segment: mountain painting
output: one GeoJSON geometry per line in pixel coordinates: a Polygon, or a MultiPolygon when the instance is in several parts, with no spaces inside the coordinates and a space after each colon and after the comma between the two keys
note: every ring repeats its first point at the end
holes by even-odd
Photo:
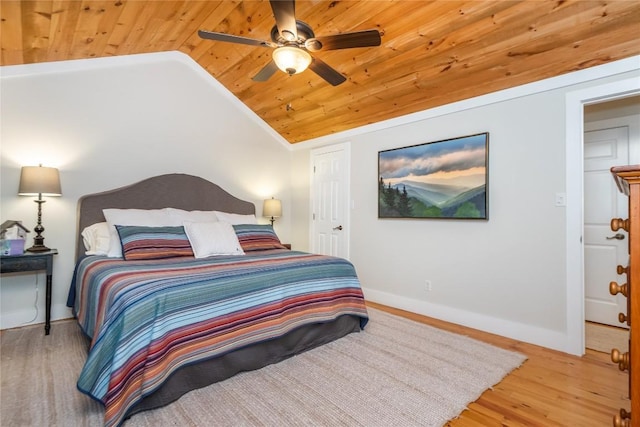
{"type": "Polygon", "coordinates": [[[487,193],[488,183],[488,132],[468,136],[382,151],[378,152],[378,218],[415,218],[488,219],[487,193]]]}

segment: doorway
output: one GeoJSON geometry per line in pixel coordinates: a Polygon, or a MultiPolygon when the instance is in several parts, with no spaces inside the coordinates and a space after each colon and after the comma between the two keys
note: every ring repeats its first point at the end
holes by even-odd
{"type": "Polygon", "coordinates": [[[566,109],[565,113],[566,127],[566,189],[568,201],[566,212],[566,299],[567,326],[565,340],[565,351],[570,354],[583,355],[585,351],[584,284],[584,254],[583,235],[584,231],[583,212],[583,182],[584,178],[583,155],[584,111],[585,106],[640,95],[640,79],[630,76],[630,78],[570,92],[566,96],[566,109]]]}
{"type": "Polygon", "coordinates": [[[640,96],[633,96],[584,106],[584,235],[585,331],[585,347],[593,350],[608,352],[615,347],[624,352],[628,346],[628,326],[618,321],[618,313],[626,313],[626,298],[620,294],[614,296],[609,293],[608,284],[613,281],[621,284],[626,281],[626,276],[617,273],[617,265],[626,266],[628,259],[628,234],[623,230],[613,233],[610,228],[610,219],[618,217],[627,218],[628,199],[618,191],[610,172],[612,166],[640,163],[638,156],[640,113],[640,96]]]}
{"type": "Polygon", "coordinates": [[[350,195],[350,153],[348,144],[338,144],[311,150],[311,215],[310,240],[313,253],[335,256],[348,259],[349,255],[350,215],[349,205],[350,195]]]}

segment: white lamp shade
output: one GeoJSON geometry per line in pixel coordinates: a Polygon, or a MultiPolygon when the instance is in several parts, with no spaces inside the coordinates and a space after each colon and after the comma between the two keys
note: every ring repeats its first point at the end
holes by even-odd
{"type": "Polygon", "coordinates": [[[312,60],[311,55],[303,49],[291,46],[283,46],[285,47],[280,47],[274,50],[272,57],[278,68],[288,74],[297,74],[307,69],[312,60]]]}
{"type": "Polygon", "coordinates": [[[27,166],[21,168],[21,173],[18,194],[31,196],[41,194],[45,196],[62,196],[58,169],[50,167],[34,166],[27,166]]]}
{"type": "Polygon", "coordinates": [[[271,198],[273,199],[268,199],[264,200],[263,209],[263,217],[269,217],[276,218],[282,216],[282,208],[281,201],[278,199],[271,198]]]}

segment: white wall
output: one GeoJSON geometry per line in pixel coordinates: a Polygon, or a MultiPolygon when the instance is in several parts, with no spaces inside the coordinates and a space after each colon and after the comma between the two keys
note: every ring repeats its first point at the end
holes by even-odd
{"type": "MultiPolygon", "coordinates": [[[[298,170],[309,167],[309,150],[320,145],[342,142],[351,142],[351,191],[354,208],[351,213],[351,259],[357,268],[367,299],[553,348],[570,351],[567,335],[570,329],[567,269],[567,207],[555,207],[555,194],[567,192],[566,95],[572,90],[640,76],[640,61],[637,57],[601,69],[578,73],[454,104],[415,115],[295,145],[294,157],[298,170]],[[489,221],[377,219],[377,151],[477,133],[490,132],[489,153],[489,221]],[[433,291],[426,291],[425,280],[431,280],[433,291]]],[[[294,219],[309,222],[308,207],[303,200],[294,210],[307,213],[294,219]]],[[[568,202],[582,204],[579,195],[568,202]]]]}
{"type": "Polygon", "coordinates": [[[564,125],[552,119],[563,115],[561,95],[541,94],[522,102],[508,102],[448,115],[433,121],[403,126],[401,132],[390,130],[369,135],[364,145],[353,138],[353,157],[364,160],[353,164],[353,186],[362,190],[356,191],[355,206],[361,207],[353,212],[353,261],[359,265],[381,265],[380,269],[367,269],[362,278],[368,288],[397,294],[420,301],[453,306],[460,310],[479,313],[551,329],[564,329],[564,318],[560,309],[564,304],[563,294],[552,298],[554,289],[560,288],[564,275],[564,209],[553,206],[555,193],[564,191],[564,148],[562,140],[564,125]],[[377,219],[377,208],[377,150],[489,131],[489,221],[425,220],[401,221],[377,219]],[[433,290],[426,293],[424,284],[427,279],[431,281],[433,290]],[[372,254],[366,249],[372,245],[381,250],[372,254]],[[538,310],[543,306],[549,314],[541,317],[538,310]],[[536,120],[531,120],[530,110],[536,111],[536,120]]]}
{"type": "MultiPolygon", "coordinates": [[[[283,241],[290,241],[291,231],[290,151],[286,143],[184,53],[168,53],[8,67],[0,68],[1,134],[1,180],[0,215],[2,220],[19,219],[32,230],[36,221],[36,205],[31,198],[17,196],[20,166],[41,164],[60,168],[63,197],[49,198],[43,206],[44,243],[59,250],[54,262],[52,319],[71,317],[65,305],[73,270],[76,226],[76,204],[80,196],[129,184],[154,175],[177,172],[200,176],[218,184],[234,195],[254,202],[259,216],[262,209],[262,199],[275,196],[283,200],[284,216],[276,222],[276,230],[283,241]]],[[[1,284],[0,328],[44,321],[44,275],[25,274],[21,275],[3,275],[1,284]],[[39,291],[37,304],[39,312],[35,318],[36,280],[39,291]]],[[[30,233],[27,245],[31,245],[34,233],[30,233]]]]}
{"type": "Polygon", "coordinates": [[[614,100],[585,106],[584,111],[584,119],[585,123],[589,123],[628,116],[640,116],[640,96],[636,95],[614,100]]]}

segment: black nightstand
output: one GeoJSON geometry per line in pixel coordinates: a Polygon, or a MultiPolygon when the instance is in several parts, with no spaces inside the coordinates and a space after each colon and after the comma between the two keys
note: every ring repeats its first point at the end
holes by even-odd
{"type": "Polygon", "coordinates": [[[21,255],[0,256],[0,274],[36,271],[46,271],[46,302],[45,325],[45,335],[49,335],[50,329],[52,282],[53,256],[59,253],[55,248],[48,251],[42,252],[26,252],[21,255]]]}

